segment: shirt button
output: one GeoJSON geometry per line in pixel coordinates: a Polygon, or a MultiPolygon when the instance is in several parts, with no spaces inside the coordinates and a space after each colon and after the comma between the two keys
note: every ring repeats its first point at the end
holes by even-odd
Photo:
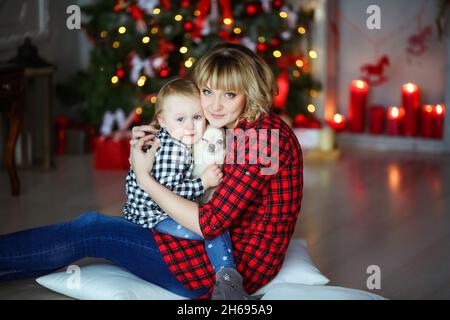
{"type": "Polygon", "coordinates": [[[250,175],[250,172],[249,171],[245,171],[246,176],[247,175],[250,175]]]}

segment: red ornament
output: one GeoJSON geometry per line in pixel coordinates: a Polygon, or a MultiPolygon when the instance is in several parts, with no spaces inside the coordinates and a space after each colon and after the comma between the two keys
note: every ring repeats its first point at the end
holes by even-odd
{"type": "Polygon", "coordinates": [[[116,73],[116,75],[118,78],[122,78],[124,76],[124,72],[123,69],[118,69],[116,73]]]}
{"type": "Polygon", "coordinates": [[[185,8],[189,7],[189,1],[183,0],[181,3],[181,7],[185,8]]]}
{"type": "Polygon", "coordinates": [[[130,5],[128,8],[128,10],[131,14],[134,20],[137,21],[141,21],[143,18],[143,11],[136,5],[130,5]]]}
{"type": "Polygon", "coordinates": [[[279,39],[278,38],[275,38],[271,39],[271,43],[270,41],[271,46],[276,47],[278,47],[280,44],[281,43],[279,39]]]}
{"type": "Polygon", "coordinates": [[[161,70],[159,74],[161,78],[164,78],[168,76],[169,72],[170,71],[166,68],[165,68],[161,70]]]}
{"type": "Polygon", "coordinates": [[[283,1],[281,0],[274,0],[272,6],[273,4],[273,8],[276,9],[280,9],[282,7],[283,3],[283,1]]]}
{"type": "Polygon", "coordinates": [[[386,55],[382,55],[379,59],[375,64],[367,64],[363,65],[360,69],[362,73],[362,79],[369,83],[372,86],[376,86],[385,82],[389,79],[384,75],[385,71],[384,67],[390,65],[390,58],[386,55]]]}
{"type": "Polygon", "coordinates": [[[246,12],[248,16],[254,16],[257,12],[258,11],[256,5],[252,3],[248,4],[246,8],[246,12]]]}
{"type": "Polygon", "coordinates": [[[257,46],[257,51],[260,52],[265,52],[267,49],[267,45],[264,43],[258,43],[257,46]]]}
{"type": "Polygon", "coordinates": [[[193,30],[194,28],[194,24],[190,21],[186,21],[184,24],[184,29],[189,32],[193,30]]]}

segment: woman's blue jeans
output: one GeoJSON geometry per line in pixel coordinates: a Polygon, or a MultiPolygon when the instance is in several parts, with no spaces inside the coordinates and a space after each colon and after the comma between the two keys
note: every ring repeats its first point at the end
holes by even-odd
{"type": "Polygon", "coordinates": [[[164,261],[151,231],[120,217],[107,216],[98,212],[88,212],[71,221],[17,232],[0,236],[0,281],[29,278],[41,276],[67,266],[83,258],[89,257],[106,259],[128,270],[137,276],[179,295],[192,299],[197,298],[207,293],[208,289],[189,290],[180,283],[164,261]]]}

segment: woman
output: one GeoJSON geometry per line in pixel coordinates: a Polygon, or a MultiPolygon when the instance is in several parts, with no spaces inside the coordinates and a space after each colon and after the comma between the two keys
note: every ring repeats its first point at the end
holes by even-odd
{"type": "MultiPolygon", "coordinates": [[[[202,206],[178,196],[160,185],[149,176],[157,143],[153,144],[151,152],[145,153],[141,150],[154,137],[145,133],[154,129],[146,125],[134,129],[131,150],[131,162],[139,184],[174,220],[205,238],[212,238],[229,229],[234,248],[234,254],[238,270],[243,275],[245,289],[251,294],[270,281],[279,271],[300,210],[302,191],[302,159],[300,147],[291,129],[275,115],[270,112],[272,102],[274,77],[267,64],[250,50],[240,45],[222,44],[213,48],[197,63],[194,78],[201,91],[201,103],[206,117],[212,126],[230,128],[234,134],[245,133],[244,143],[228,142],[226,162],[223,169],[224,178],[210,201],[202,206]],[[270,154],[272,162],[268,168],[260,159],[270,154]],[[231,161],[236,150],[238,161],[231,161]],[[240,162],[239,155],[244,155],[245,163],[240,162]],[[256,137],[258,143],[252,143],[256,137]]],[[[0,281],[43,275],[66,266],[84,257],[105,258],[146,280],[187,298],[210,298],[215,281],[213,270],[201,241],[177,239],[171,236],[150,231],[122,218],[109,216],[96,212],[89,212],[69,222],[27,230],[0,236],[0,281]]]]}

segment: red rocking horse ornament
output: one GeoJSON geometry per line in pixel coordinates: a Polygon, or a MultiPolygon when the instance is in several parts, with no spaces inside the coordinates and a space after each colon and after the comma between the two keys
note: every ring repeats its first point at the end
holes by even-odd
{"type": "Polygon", "coordinates": [[[432,36],[432,26],[428,25],[421,30],[417,33],[412,35],[408,38],[408,46],[406,49],[408,53],[414,55],[418,56],[423,54],[428,48],[428,47],[426,43],[427,39],[428,38],[432,36]]]}
{"type": "Polygon", "coordinates": [[[376,86],[381,84],[387,81],[388,79],[384,74],[384,67],[390,65],[390,61],[388,55],[384,55],[380,58],[376,64],[367,64],[363,65],[360,69],[362,73],[361,79],[366,81],[372,86],[376,86]]]}

